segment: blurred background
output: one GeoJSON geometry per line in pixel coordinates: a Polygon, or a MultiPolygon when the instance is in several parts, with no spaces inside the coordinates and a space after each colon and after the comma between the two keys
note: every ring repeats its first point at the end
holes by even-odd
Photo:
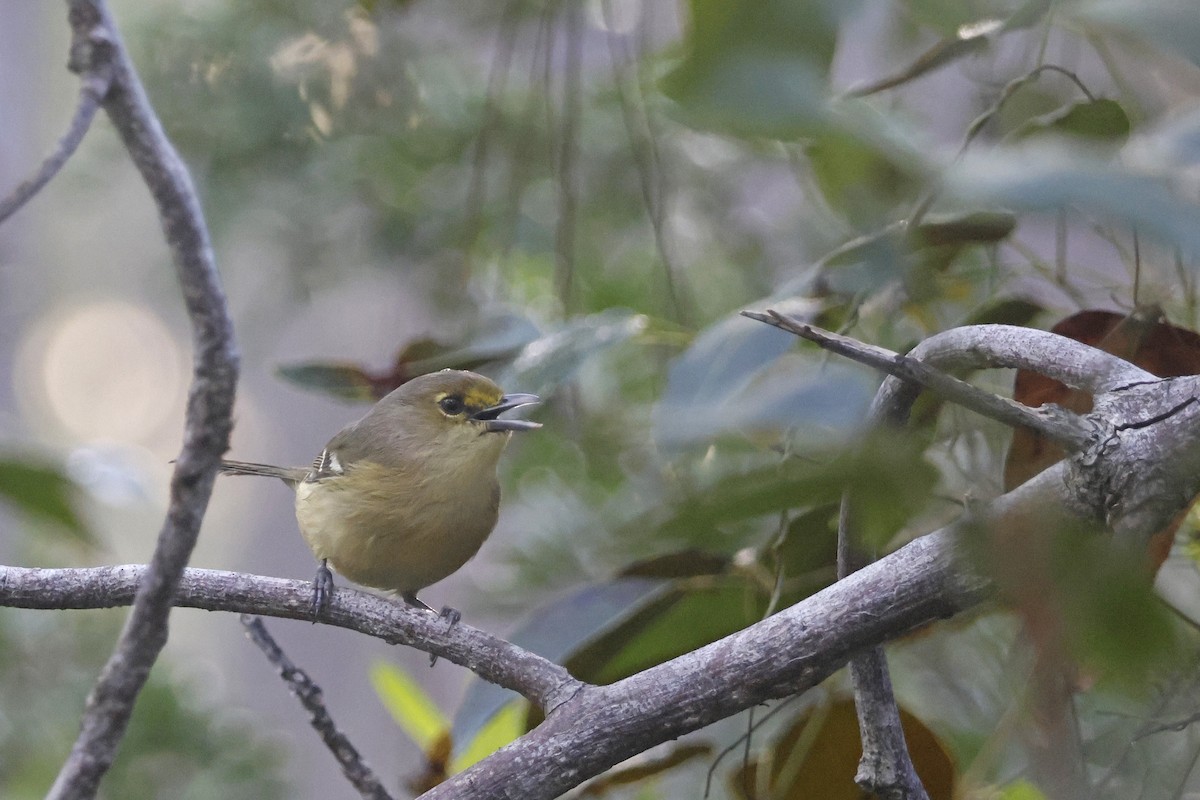
{"type": "MultiPolygon", "coordinates": [[[[460,609],[469,623],[537,648],[589,681],[612,681],[742,627],[832,582],[835,503],[843,487],[870,489],[864,529],[875,547],[895,547],[1001,490],[1008,431],[956,409],[922,408],[910,435],[864,439],[862,421],[879,378],[736,314],[770,306],[898,351],[952,325],[991,321],[1047,327],[1083,308],[1109,311],[1113,320],[1153,305],[1178,327],[1196,326],[1198,22],[1186,0],[941,2],[518,0],[499,2],[113,2],[111,6],[164,127],[190,166],[202,198],[243,356],[231,458],[306,465],[332,434],[406,377],[446,366],[480,369],[510,390],[541,393],[541,431],[514,441],[504,462],[502,520],[478,558],[422,597],[460,609]]],[[[0,560],[47,567],[146,561],[161,523],[190,371],[189,331],[152,203],[107,120],[101,116],[61,175],[0,229],[0,560]]],[[[354,797],[286,690],[232,616],[181,609],[104,797],[354,797]]],[[[398,797],[436,779],[449,746],[453,770],[535,722],[511,696],[483,689],[461,668],[329,627],[270,621],[284,649],[324,690],[330,712],[398,797]]],[[[1182,797],[1200,746],[1191,728],[1135,734],[1195,713],[1195,629],[1145,595],[1098,593],[1096,580],[1070,608],[1081,654],[1118,676],[1080,702],[1097,797],[1182,797]]],[[[1028,762],[1018,724],[1029,648],[1014,647],[1015,617],[993,611],[895,647],[896,683],[933,796],[1017,796],[1028,762]]],[[[854,729],[842,677],[796,702],[727,721],[646,755],[630,778],[592,784],[591,796],[662,798],[711,797],[853,797],[854,729]],[[750,726],[752,748],[718,758],[750,726]]],[[[0,611],[0,795],[40,798],[73,740],[83,700],[126,612],[0,611]]],[[[0,194],[30,174],[70,120],[78,84],[65,68],[69,32],[61,5],[0,0],[0,194]]],[[[290,492],[275,481],[219,480],[192,565],[306,579],[316,568],[296,529],[290,492]]],[[[1184,616],[1195,609],[1195,572],[1186,525],[1158,581],[1184,616]]],[[[984,374],[979,385],[1009,393],[1012,374],[984,374]]]]}

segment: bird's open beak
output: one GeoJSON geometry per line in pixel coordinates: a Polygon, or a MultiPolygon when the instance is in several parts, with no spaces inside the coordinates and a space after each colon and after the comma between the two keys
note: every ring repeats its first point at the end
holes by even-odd
{"type": "Polygon", "coordinates": [[[473,419],[484,423],[488,432],[519,431],[525,431],[540,428],[541,424],[533,421],[518,419],[500,419],[499,415],[506,411],[523,406],[539,403],[540,399],[536,395],[525,393],[514,393],[502,397],[499,403],[484,409],[474,414],[473,419]]]}

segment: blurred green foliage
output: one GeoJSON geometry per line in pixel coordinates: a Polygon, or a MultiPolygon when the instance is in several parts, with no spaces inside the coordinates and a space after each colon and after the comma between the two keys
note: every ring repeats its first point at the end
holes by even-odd
{"type": "Polygon", "coordinates": [[[0,458],[0,499],[40,521],[54,523],[41,528],[49,536],[64,531],[81,544],[94,544],[92,536],[86,524],[77,511],[74,484],[58,469],[30,457],[11,456],[0,458]]]}
{"type": "MultiPolygon", "coordinates": [[[[59,613],[3,609],[0,613],[0,722],[0,795],[9,800],[43,798],[75,740],[83,704],[119,633],[126,613],[120,610],[59,613]]],[[[282,749],[236,713],[196,699],[210,693],[193,682],[174,677],[168,664],[161,663],[152,670],[115,761],[104,782],[100,797],[136,800],[169,797],[191,800],[282,798],[290,794],[281,772],[285,759],[282,749]]],[[[72,480],[62,470],[40,458],[11,455],[0,461],[0,497],[27,514],[26,524],[12,524],[16,563],[66,565],[97,559],[99,543],[86,521],[87,502],[72,480]]]]}
{"type": "MultiPolygon", "coordinates": [[[[354,279],[362,265],[382,265],[416,284],[454,330],[395,345],[396,362],[378,371],[355,360],[281,364],[281,374],[304,387],[365,401],[422,369],[471,365],[545,398],[542,432],[524,439],[506,460],[505,527],[512,578],[488,602],[528,616],[516,639],[569,664],[585,679],[609,681],[712,640],[832,582],[835,503],[846,488],[864,497],[862,522],[869,544],[883,551],[935,526],[996,487],[1006,434],[996,426],[928,404],[918,407],[916,434],[868,437],[861,428],[877,377],[737,315],[742,308],[777,308],[896,351],[962,322],[1047,323],[1067,298],[1101,288],[1125,306],[1140,301],[1122,273],[1135,267],[1122,242],[1132,227],[1157,251],[1172,315],[1193,311],[1200,208],[1176,179],[1197,164],[1200,117],[1188,92],[1162,89],[1158,69],[1194,69],[1197,16],[1185,1],[905,0],[887,6],[831,0],[692,0],[684,4],[510,0],[499,3],[268,2],[251,5],[220,2],[147,8],[129,37],[160,116],[198,175],[218,249],[247,238],[284,256],[295,297],[354,279]],[[1060,238],[1046,246],[1048,221],[1119,243],[1101,287],[1060,238]],[[846,87],[843,72],[867,63],[867,88],[846,87]],[[1123,47],[1145,62],[1112,58],[1123,47]]],[[[1019,701],[1020,687],[970,690],[992,670],[1011,672],[1012,628],[990,619],[911,645],[897,679],[909,710],[950,742],[960,771],[985,784],[1012,782],[1025,764],[996,721],[1019,701]],[[951,719],[929,684],[961,689],[962,718],[951,719]]],[[[1064,569],[1061,590],[1088,658],[1138,673],[1165,651],[1196,653],[1196,631],[1174,626],[1099,544],[1065,539],[1064,569]]],[[[507,698],[472,688],[457,724],[476,732],[507,698]]],[[[1125,797],[1141,760],[1115,757],[1093,768],[1120,770],[1097,797],[1125,797]]],[[[1181,688],[1170,705],[1111,692],[1129,715],[1162,716],[1191,696],[1181,688]]],[[[1183,730],[1169,773],[1198,748],[1183,730]]],[[[1012,783],[1001,796],[1037,796],[1026,784],[1012,783]]],[[[1149,777],[1142,796],[1165,796],[1149,777]]]]}
{"type": "MultiPolygon", "coordinates": [[[[281,798],[293,796],[281,774],[286,757],[278,743],[268,740],[247,718],[194,699],[207,693],[199,686],[171,677],[170,667],[162,663],[154,669],[138,701],[129,729],[102,789],[101,797],[140,800],[169,797],[191,800],[281,798]]],[[[120,611],[55,613],[4,611],[0,616],[0,694],[7,699],[0,708],[0,795],[10,800],[30,800],[43,797],[74,742],[84,701],[115,640],[124,616],[120,611]]]]}

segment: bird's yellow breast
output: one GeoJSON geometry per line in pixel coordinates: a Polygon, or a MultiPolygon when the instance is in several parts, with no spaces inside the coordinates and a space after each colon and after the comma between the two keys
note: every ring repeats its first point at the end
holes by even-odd
{"type": "Polygon", "coordinates": [[[500,494],[494,467],[504,442],[496,435],[495,453],[476,451],[466,474],[461,470],[383,467],[371,462],[358,462],[346,469],[346,474],[297,485],[296,512],[299,526],[314,554],[350,580],[371,587],[405,593],[421,589],[455,572],[476,553],[495,525],[500,494]]]}

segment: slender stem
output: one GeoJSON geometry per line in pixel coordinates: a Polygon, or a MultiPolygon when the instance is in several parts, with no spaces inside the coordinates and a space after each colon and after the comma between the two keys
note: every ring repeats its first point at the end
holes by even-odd
{"type": "Polygon", "coordinates": [[[1080,450],[1089,440],[1093,431],[1075,414],[1062,408],[1052,412],[1045,408],[1031,409],[1010,399],[992,395],[948,374],[930,367],[917,360],[825,330],[769,309],[765,314],[754,312],[741,312],[746,316],[788,331],[816,343],[823,348],[876,368],[890,375],[926,388],[944,398],[991,418],[1012,426],[1023,426],[1034,430],[1072,450],[1080,450]]]}
{"type": "Polygon", "coordinates": [[[350,741],[337,727],[325,704],[322,690],[305,671],[295,665],[270,634],[261,618],[243,613],[241,620],[248,636],[276,668],[280,677],[310,715],[310,723],[337,761],[347,779],[365,800],[393,800],[390,795],[350,741]]]}
{"type": "Polygon", "coordinates": [[[89,128],[111,83],[111,67],[106,63],[97,64],[82,75],[79,96],[75,111],[67,130],[33,175],[14,188],[12,192],[0,201],[0,223],[6,220],[39,192],[61,169],[80,144],[89,128]]]}
{"type": "Polygon", "coordinates": [[[183,445],[172,477],[167,515],[124,628],[87,701],[77,739],[47,796],[54,800],[94,797],[121,743],[135,702],[167,638],[168,617],[182,573],[193,550],[222,453],[227,449],[238,363],[229,316],[200,204],[186,168],[163,132],[103,0],[70,0],[68,16],[72,32],[71,68],[78,72],[111,74],[111,83],[101,102],[155,201],[165,240],[170,250],[193,331],[194,365],[185,418],[183,445]]]}

